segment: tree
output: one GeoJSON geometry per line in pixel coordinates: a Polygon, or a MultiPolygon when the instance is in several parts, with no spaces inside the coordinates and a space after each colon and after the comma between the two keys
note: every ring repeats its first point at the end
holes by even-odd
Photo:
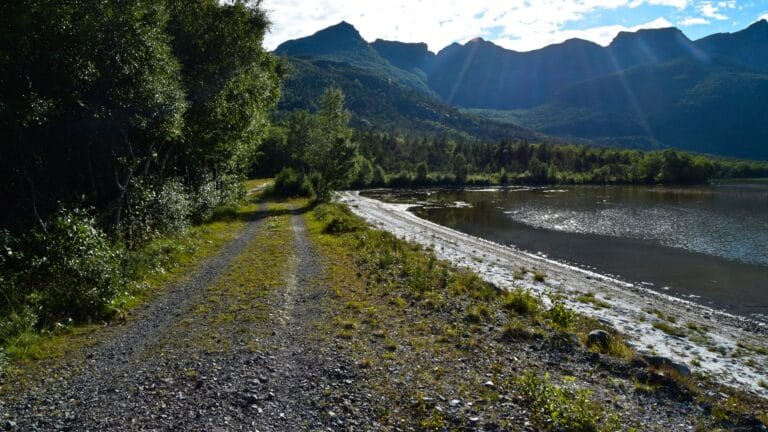
{"type": "Polygon", "coordinates": [[[426,162],[420,162],[416,167],[416,176],[415,181],[417,185],[423,185],[427,184],[428,180],[428,167],[426,162]]]}
{"type": "Polygon", "coordinates": [[[226,175],[243,176],[268,130],[268,110],[275,106],[280,96],[279,82],[283,72],[281,62],[263,49],[262,42],[269,24],[264,10],[258,7],[260,2],[237,1],[229,5],[215,0],[167,0],[171,14],[168,31],[172,37],[173,52],[182,64],[182,74],[190,105],[185,117],[183,152],[185,158],[184,169],[189,181],[195,185],[211,176],[216,180],[226,175]]]}
{"type": "Polygon", "coordinates": [[[87,204],[93,205],[109,214],[114,225],[119,225],[126,192],[134,178],[151,173],[181,133],[183,115],[186,108],[177,59],[173,57],[165,31],[168,15],[163,3],[132,0],[117,2],[52,2],[40,0],[21,0],[5,6],[0,23],[3,29],[0,46],[0,139],[5,147],[0,172],[0,201],[14,203],[17,208],[2,212],[3,221],[16,225],[52,214],[61,201],[67,202],[85,196],[87,204]]]}
{"type": "Polygon", "coordinates": [[[350,114],[344,107],[344,95],[339,88],[328,88],[323,96],[320,108],[316,115],[316,126],[306,153],[306,160],[309,167],[317,201],[325,201],[329,199],[332,191],[347,184],[350,175],[354,168],[353,161],[356,155],[357,147],[351,140],[352,131],[348,126],[350,114]]]}

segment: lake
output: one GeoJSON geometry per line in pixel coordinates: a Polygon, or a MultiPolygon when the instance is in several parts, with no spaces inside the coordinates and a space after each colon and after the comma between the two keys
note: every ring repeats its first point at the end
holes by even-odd
{"type": "Polygon", "coordinates": [[[490,189],[454,191],[419,191],[376,193],[370,195],[387,201],[419,203],[413,210],[418,216],[463,232],[635,283],[734,313],[764,320],[768,317],[768,183],[746,183],[690,187],[586,186],[490,189]]]}

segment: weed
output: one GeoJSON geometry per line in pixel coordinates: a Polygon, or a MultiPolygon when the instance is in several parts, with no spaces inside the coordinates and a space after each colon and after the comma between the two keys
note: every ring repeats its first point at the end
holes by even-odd
{"type": "Polygon", "coordinates": [[[479,323],[491,316],[491,310],[487,305],[483,304],[479,304],[470,309],[466,314],[464,319],[467,322],[475,324],[479,323]]]}
{"type": "Polygon", "coordinates": [[[576,298],[577,301],[593,305],[597,309],[607,309],[611,307],[611,304],[596,298],[594,293],[590,292],[591,293],[584,294],[577,297],[576,298]]]}
{"type": "Polygon", "coordinates": [[[657,321],[652,324],[653,327],[666,333],[673,336],[680,337],[686,337],[687,333],[682,329],[678,327],[669,324],[665,322],[657,321]]]}
{"type": "Polygon", "coordinates": [[[545,314],[546,317],[551,320],[556,327],[562,330],[566,330],[570,328],[575,320],[575,316],[574,312],[565,307],[563,303],[555,301],[552,306],[545,314]]]}
{"type": "Polygon", "coordinates": [[[518,390],[523,398],[530,405],[533,418],[541,429],[552,431],[566,430],[575,432],[610,431],[617,430],[619,426],[618,417],[614,414],[606,413],[601,404],[593,400],[590,390],[576,388],[572,379],[567,380],[566,385],[558,386],[551,383],[549,374],[545,375],[543,379],[532,372],[526,372],[516,380],[518,390]]]}
{"type": "Polygon", "coordinates": [[[538,271],[534,271],[533,276],[533,280],[537,282],[545,282],[546,275],[545,274],[538,271]]]}
{"type": "Polygon", "coordinates": [[[517,312],[518,314],[535,316],[539,314],[541,310],[541,301],[537,298],[533,296],[529,290],[525,290],[521,288],[516,288],[516,289],[504,295],[502,302],[503,308],[517,312]]]}
{"type": "Polygon", "coordinates": [[[501,335],[502,340],[512,341],[538,339],[543,338],[542,332],[534,330],[527,326],[520,324],[521,323],[510,322],[505,325],[502,330],[501,335]]]}

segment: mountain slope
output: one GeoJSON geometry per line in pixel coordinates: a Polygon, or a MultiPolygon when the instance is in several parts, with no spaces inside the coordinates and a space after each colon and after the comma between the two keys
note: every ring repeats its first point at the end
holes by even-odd
{"type": "Polygon", "coordinates": [[[457,109],[423,93],[394,82],[386,76],[348,64],[323,60],[310,61],[301,59],[289,59],[292,71],[284,82],[283,97],[278,107],[282,111],[291,111],[299,109],[315,110],[323,92],[330,86],[339,86],[345,92],[347,108],[353,113],[353,124],[358,127],[375,127],[382,130],[410,132],[419,134],[432,133],[467,136],[493,140],[507,138],[541,141],[548,140],[542,135],[518,126],[500,123],[461,113],[457,109]]]}
{"type": "MultiPolygon", "coordinates": [[[[284,43],[277,53],[312,60],[330,60],[349,63],[350,67],[312,64],[324,82],[342,82],[356,95],[351,99],[367,103],[356,107],[361,119],[377,124],[419,126],[431,131],[446,127],[481,137],[500,137],[497,119],[506,118],[544,133],[616,146],[655,148],[674,146],[688,150],[751,158],[768,158],[765,148],[766,99],[764,84],[768,76],[768,22],[762,20],[739,32],[714,35],[692,42],[680,30],[673,28],[621,32],[607,48],[582,40],[574,39],[529,52],[514,52],[477,37],[464,44],[454,43],[434,54],[424,45],[378,40],[368,45],[351,25],[343,23],[306,38],[284,43]],[[463,119],[461,125],[454,129],[459,117],[449,113],[451,106],[482,109],[474,112],[494,121],[487,123],[463,119]],[[406,85],[427,98],[402,97],[400,91],[380,79],[406,85]]],[[[302,85],[313,86],[307,76],[302,85]]]]}
{"type": "Polygon", "coordinates": [[[523,124],[554,135],[586,138],[608,143],[615,142],[644,148],[670,146],[686,150],[742,157],[768,159],[768,146],[763,144],[768,133],[768,105],[763,101],[768,100],[768,76],[754,73],[722,60],[716,60],[706,63],[691,59],[682,59],[666,64],[641,66],[608,76],[575,84],[560,90],[549,104],[521,114],[518,118],[523,124]]]}
{"type": "Polygon", "coordinates": [[[385,59],[391,64],[401,69],[412,72],[416,74],[426,81],[426,71],[430,70],[435,54],[428,50],[428,46],[424,43],[407,43],[378,39],[370,45],[375,50],[385,59]]]}
{"type": "Polygon", "coordinates": [[[718,55],[726,57],[741,65],[758,70],[768,72],[768,22],[764,19],[753,24],[749,27],[741,31],[733,33],[725,33],[715,34],[696,41],[696,44],[700,49],[713,55],[718,55]]]}

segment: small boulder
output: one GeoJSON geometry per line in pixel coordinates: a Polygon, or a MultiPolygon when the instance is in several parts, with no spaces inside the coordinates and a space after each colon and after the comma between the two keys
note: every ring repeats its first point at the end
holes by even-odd
{"type": "Polygon", "coordinates": [[[603,330],[593,330],[589,332],[587,339],[587,345],[590,346],[597,345],[603,347],[607,347],[611,340],[611,335],[607,332],[603,330]]]}
{"type": "Polygon", "coordinates": [[[684,364],[675,362],[666,357],[651,355],[643,355],[642,357],[645,362],[651,367],[658,369],[670,369],[674,370],[683,376],[689,376],[691,372],[690,368],[684,364]]]}

